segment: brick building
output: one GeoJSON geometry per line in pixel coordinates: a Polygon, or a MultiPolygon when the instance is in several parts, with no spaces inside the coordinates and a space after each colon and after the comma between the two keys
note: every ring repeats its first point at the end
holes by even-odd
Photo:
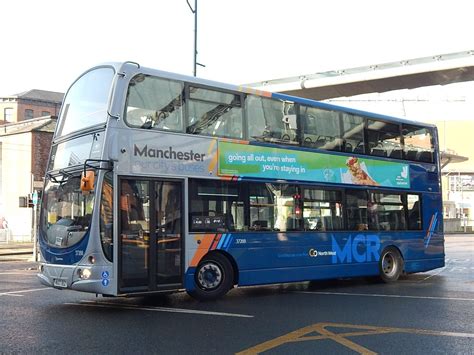
{"type": "Polygon", "coordinates": [[[19,122],[39,117],[50,116],[58,116],[64,94],[62,93],[33,89],[25,92],[10,96],[0,97],[0,125],[5,124],[19,122]]]}
{"type": "Polygon", "coordinates": [[[53,116],[46,116],[8,124],[0,126],[0,220],[8,221],[8,229],[0,225],[0,242],[17,241],[30,241],[32,236],[33,218],[33,208],[19,208],[19,197],[28,195],[35,190],[42,190],[46,166],[50,151],[51,143],[57,119],[53,116]]]}

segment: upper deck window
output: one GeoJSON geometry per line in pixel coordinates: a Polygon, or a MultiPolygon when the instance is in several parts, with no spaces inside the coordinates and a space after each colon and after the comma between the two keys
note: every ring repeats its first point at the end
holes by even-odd
{"type": "Polygon", "coordinates": [[[298,145],[297,124],[296,116],[294,107],[294,103],[286,101],[275,100],[253,95],[249,95],[246,99],[246,111],[248,123],[248,139],[274,143],[298,145]]]}
{"type": "Polygon", "coordinates": [[[362,154],[365,152],[365,143],[364,134],[365,120],[363,117],[346,113],[342,113],[342,136],[344,143],[344,151],[353,153],[362,154]]]}
{"type": "Polygon", "coordinates": [[[189,89],[188,116],[189,114],[186,133],[207,135],[243,139],[243,118],[241,98],[240,94],[235,94],[201,88],[191,87],[189,89]]]}
{"type": "Polygon", "coordinates": [[[429,128],[410,125],[403,125],[402,129],[404,140],[404,153],[406,159],[424,162],[432,163],[434,158],[433,155],[434,150],[432,130],[429,128]]]}
{"type": "Polygon", "coordinates": [[[176,131],[182,131],[183,127],[183,98],[182,96],[184,84],[179,82],[140,74],[131,79],[127,96],[127,104],[125,114],[125,120],[129,126],[139,128],[154,129],[176,131]]]}
{"type": "Polygon", "coordinates": [[[402,151],[400,133],[400,128],[398,124],[390,123],[382,121],[368,119],[367,124],[367,131],[369,154],[376,156],[380,156],[394,158],[402,158],[402,151]]]}
{"type": "Polygon", "coordinates": [[[321,110],[317,108],[301,106],[300,109],[300,113],[302,118],[303,128],[303,145],[320,149],[341,151],[343,148],[343,140],[341,139],[339,113],[334,111],[321,110]]]}
{"type": "Polygon", "coordinates": [[[114,75],[114,70],[108,67],[104,67],[87,72],[74,83],[69,90],[64,100],[58,127],[57,135],[61,136],[106,122],[109,97],[110,92],[114,75]]]}

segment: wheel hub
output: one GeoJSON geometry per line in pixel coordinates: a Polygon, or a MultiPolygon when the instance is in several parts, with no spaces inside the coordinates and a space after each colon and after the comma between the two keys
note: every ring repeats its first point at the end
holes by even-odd
{"type": "Polygon", "coordinates": [[[397,269],[395,261],[393,255],[392,255],[389,253],[385,254],[382,261],[382,269],[385,275],[390,276],[394,275],[395,274],[397,269]]]}
{"type": "Polygon", "coordinates": [[[218,287],[221,283],[223,279],[222,276],[222,272],[220,268],[216,264],[212,263],[208,263],[203,265],[202,265],[198,272],[197,279],[200,286],[204,289],[214,289],[218,287]]]}

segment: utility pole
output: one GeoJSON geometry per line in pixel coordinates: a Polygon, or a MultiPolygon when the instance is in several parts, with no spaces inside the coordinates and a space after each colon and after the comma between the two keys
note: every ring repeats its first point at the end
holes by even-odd
{"type": "Polygon", "coordinates": [[[190,5],[189,0],[186,0],[187,3],[191,11],[194,15],[194,51],[193,58],[194,56],[193,67],[193,74],[195,78],[197,75],[197,66],[205,67],[206,66],[197,62],[197,56],[198,52],[197,47],[197,34],[198,26],[197,28],[198,8],[198,0],[195,0],[194,7],[194,8],[190,5]]]}

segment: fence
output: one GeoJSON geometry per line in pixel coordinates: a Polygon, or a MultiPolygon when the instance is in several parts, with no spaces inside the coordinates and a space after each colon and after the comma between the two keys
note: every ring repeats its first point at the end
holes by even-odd
{"type": "Polygon", "coordinates": [[[12,241],[11,238],[12,240],[11,230],[9,229],[0,229],[0,243],[8,243],[12,241]]]}
{"type": "Polygon", "coordinates": [[[474,220],[471,220],[459,218],[445,218],[444,221],[444,232],[447,233],[472,233],[474,229],[474,220]]]}

